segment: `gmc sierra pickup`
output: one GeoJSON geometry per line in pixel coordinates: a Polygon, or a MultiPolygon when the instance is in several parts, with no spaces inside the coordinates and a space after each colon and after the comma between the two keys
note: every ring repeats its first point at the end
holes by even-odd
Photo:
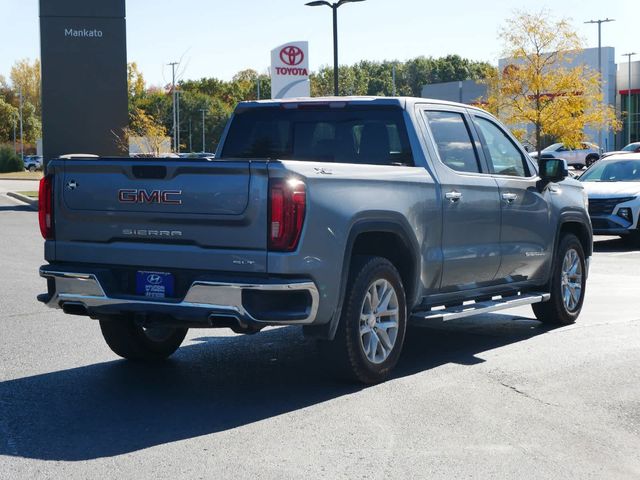
{"type": "Polygon", "coordinates": [[[227,327],[241,333],[255,333],[269,325],[298,325],[321,342],[321,351],[349,377],[367,384],[384,380],[399,359],[409,322],[447,320],[531,303],[540,322],[566,324],[576,321],[583,303],[593,236],[582,185],[569,177],[564,159],[542,159],[538,167],[504,126],[484,111],[464,105],[423,99],[339,97],[239,103],[223,134],[214,159],[61,158],[51,161],[40,187],[39,214],[47,264],[41,267],[39,275],[47,279],[48,292],[39,296],[41,302],[65,312],[97,319],[106,342],[116,354],[131,360],[156,360],[168,357],[181,345],[188,328],[227,327]]]}

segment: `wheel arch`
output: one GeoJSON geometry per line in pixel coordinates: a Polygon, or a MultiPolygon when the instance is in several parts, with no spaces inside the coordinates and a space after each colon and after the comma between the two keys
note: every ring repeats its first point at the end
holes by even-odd
{"type": "Polygon", "coordinates": [[[555,247],[557,247],[563,235],[569,233],[574,234],[579,240],[583,248],[586,257],[590,257],[593,252],[593,241],[591,229],[582,221],[569,218],[563,221],[558,232],[555,247]]]}
{"type": "Polygon", "coordinates": [[[419,243],[407,221],[401,214],[392,212],[367,212],[367,218],[361,218],[353,222],[348,235],[341,270],[339,296],[338,304],[329,323],[318,327],[305,327],[305,333],[322,338],[334,339],[343,306],[352,260],[355,255],[367,255],[385,257],[396,267],[402,280],[406,296],[406,302],[408,311],[414,306],[419,295],[421,267],[421,259],[419,243]]]}

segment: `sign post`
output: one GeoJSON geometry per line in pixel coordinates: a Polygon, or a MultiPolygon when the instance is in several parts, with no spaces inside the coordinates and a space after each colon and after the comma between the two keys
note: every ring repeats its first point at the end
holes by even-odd
{"type": "Polygon", "coordinates": [[[115,156],[128,153],[122,133],[128,122],[127,71],[125,14],[125,0],[40,0],[43,154],[45,161],[64,154],[83,153],[105,156],[115,156]]]}
{"type": "Polygon", "coordinates": [[[303,41],[301,42],[291,42],[277,47],[271,51],[271,98],[276,99],[302,97],[310,97],[308,49],[308,42],[303,41]]]}

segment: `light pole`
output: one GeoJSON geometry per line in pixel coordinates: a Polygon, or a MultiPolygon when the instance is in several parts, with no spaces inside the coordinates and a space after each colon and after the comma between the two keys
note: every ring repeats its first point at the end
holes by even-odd
{"type": "Polygon", "coordinates": [[[20,135],[21,157],[24,162],[24,152],[23,119],[23,98],[22,87],[19,87],[19,115],[20,135]]]}
{"type": "Polygon", "coordinates": [[[175,68],[180,62],[171,62],[166,65],[172,66],[172,85],[171,90],[172,94],[173,116],[172,118],[173,122],[173,139],[174,151],[177,151],[177,140],[176,117],[176,108],[175,85],[175,68]]]}
{"type": "Polygon", "coordinates": [[[631,111],[631,56],[636,55],[635,51],[630,53],[622,54],[628,57],[628,68],[627,103],[627,126],[628,130],[627,135],[627,144],[631,143],[631,131],[632,125],[631,116],[632,118],[631,111]]]}
{"type": "MultiPolygon", "coordinates": [[[[604,101],[603,87],[602,70],[601,45],[601,27],[602,23],[606,23],[611,22],[616,20],[607,18],[605,19],[592,20],[584,22],[586,24],[598,24],[598,65],[600,94],[601,94],[604,101]]],[[[602,150],[602,128],[599,128],[598,133],[598,147],[602,150]]]]}
{"type": "Polygon", "coordinates": [[[202,114],[202,151],[203,153],[206,151],[205,148],[205,111],[206,113],[207,109],[200,109],[200,110],[202,114]]]}
{"type": "Polygon", "coordinates": [[[338,83],[338,46],[337,23],[337,9],[344,4],[349,3],[365,1],[366,0],[340,0],[337,2],[333,3],[323,0],[319,0],[317,1],[312,1],[305,4],[309,6],[313,7],[318,6],[327,6],[331,8],[333,13],[333,39],[334,61],[334,95],[339,96],[338,83]]]}

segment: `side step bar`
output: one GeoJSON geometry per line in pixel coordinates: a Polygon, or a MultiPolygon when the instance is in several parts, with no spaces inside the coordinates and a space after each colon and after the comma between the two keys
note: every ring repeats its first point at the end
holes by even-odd
{"type": "Polygon", "coordinates": [[[418,325],[433,320],[447,321],[466,317],[474,315],[492,312],[541,302],[548,301],[550,297],[550,293],[529,293],[481,302],[477,302],[432,310],[412,313],[410,320],[412,324],[418,325]]]}

